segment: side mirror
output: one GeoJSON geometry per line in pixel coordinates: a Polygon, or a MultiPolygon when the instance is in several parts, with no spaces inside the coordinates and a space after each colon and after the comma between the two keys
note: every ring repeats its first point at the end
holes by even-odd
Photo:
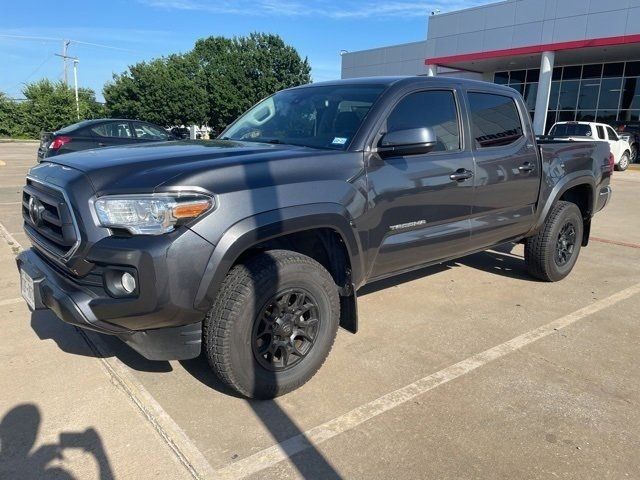
{"type": "Polygon", "coordinates": [[[429,127],[424,127],[420,128],[406,129],[387,133],[381,139],[377,150],[380,156],[385,157],[424,154],[428,153],[433,150],[437,143],[437,138],[433,129],[429,127]]]}

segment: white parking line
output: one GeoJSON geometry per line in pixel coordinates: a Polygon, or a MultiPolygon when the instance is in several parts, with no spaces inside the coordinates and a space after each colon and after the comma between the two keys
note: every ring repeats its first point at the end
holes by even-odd
{"type": "Polygon", "coordinates": [[[0,236],[4,237],[8,244],[14,247],[16,247],[22,250],[22,246],[21,245],[9,232],[4,225],[0,222],[0,236]]]}
{"type": "Polygon", "coordinates": [[[0,300],[0,306],[3,306],[12,305],[24,302],[24,300],[20,297],[18,297],[16,298],[2,300],[0,300]]]}
{"type": "Polygon", "coordinates": [[[469,373],[485,365],[520,349],[576,322],[586,317],[618,303],[640,292],[639,283],[540,327],[516,337],[506,342],[477,354],[352,410],[336,418],[257,453],[229,465],[215,472],[218,479],[240,479],[269,468],[290,457],[322,443],[336,436],[353,429],[364,423],[429,391],[469,373]]]}

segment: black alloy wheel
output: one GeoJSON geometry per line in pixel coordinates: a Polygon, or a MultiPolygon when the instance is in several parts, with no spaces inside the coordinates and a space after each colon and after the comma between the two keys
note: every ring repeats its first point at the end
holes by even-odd
{"type": "Polygon", "coordinates": [[[262,309],[254,324],[252,339],[252,347],[254,355],[259,364],[270,371],[284,371],[292,368],[305,358],[314,346],[321,320],[317,303],[309,293],[298,288],[294,288],[278,294],[262,309]]]}
{"type": "Polygon", "coordinates": [[[571,221],[567,221],[563,226],[560,231],[556,244],[555,261],[557,265],[562,267],[568,263],[572,256],[575,249],[576,239],[576,226],[571,221]]]}

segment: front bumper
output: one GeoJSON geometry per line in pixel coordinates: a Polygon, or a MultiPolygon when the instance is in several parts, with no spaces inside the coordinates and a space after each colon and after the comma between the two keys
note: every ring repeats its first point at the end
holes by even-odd
{"type": "Polygon", "coordinates": [[[96,264],[94,271],[103,271],[99,266],[108,262],[119,267],[129,268],[138,273],[139,290],[134,297],[116,298],[95,280],[98,275],[94,274],[91,283],[84,278],[75,278],[32,248],[22,252],[17,259],[18,268],[26,273],[34,282],[34,310],[49,309],[65,322],[79,327],[117,336],[150,360],[169,360],[193,358],[199,355],[201,344],[201,324],[206,312],[194,309],[194,297],[202,275],[201,271],[214,247],[190,231],[172,237],[148,237],[144,242],[139,239],[120,239],[108,238],[95,244],[87,258],[96,264]]]}

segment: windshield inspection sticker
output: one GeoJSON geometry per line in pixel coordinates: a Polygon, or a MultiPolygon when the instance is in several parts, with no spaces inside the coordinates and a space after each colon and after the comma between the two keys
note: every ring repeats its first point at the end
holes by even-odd
{"type": "Polygon", "coordinates": [[[333,141],[332,142],[333,145],[342,145],[346,144],[347,140],[347,138],[343,137],[334,137],[333,141]]]}

